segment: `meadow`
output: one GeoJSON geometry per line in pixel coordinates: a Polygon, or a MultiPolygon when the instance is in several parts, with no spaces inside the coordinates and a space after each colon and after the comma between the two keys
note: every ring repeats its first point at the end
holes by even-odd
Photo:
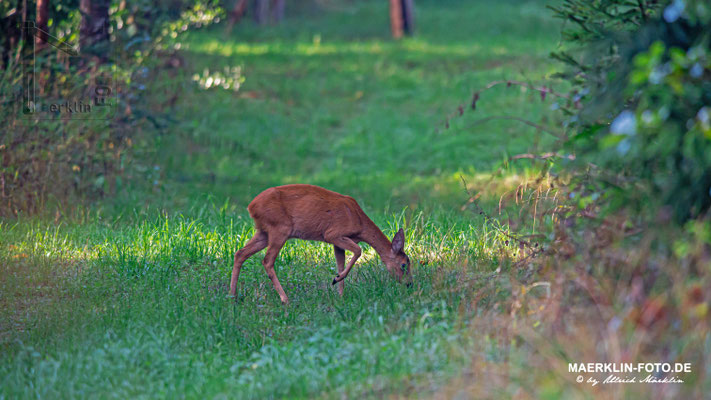
{"type": "MultiPolygon", "coordinates": [[[[217,398],[452,397],[461,392],[475,397],[566,398],[583,395],[556,364],[534,382],[526,371],[536,365],[530,344],[518,342],[507,324],[524,326],[533,336],[542,329],[537,299],[545,297],[545,287],[518,283],[532,271],[515,267],[520,253],[507,234],[519,210],[498,202],[517,188],[535,184],[539,168],[529,161],[505,162],[513,154],[545,151],[555,138],[515,121],[477,122],[481,118],[509,114],[539,122],[551,107],[532,91],[503,87],[486,92],[475,111],[469,109],[472,93],[492,80],[511,79],[536,82],[559,68],[547,55],[558,46],[560,25],[540,1],[418,1],[417,35],[400,41],[389,40],[386,1],[339,2],[317,9],[296,9],[281,26],[258,27],[246,20],[227,35],[220,25],[178,37],[185,66],[174,76],[149,83],[146,96],[169,96],[177,87],[191,85],[193,75],[239,70],[240,90],[216,88],[183,90],[170,111],[174,124],[169,133],[154,139],[156,151],[146,155],[145,182],[125,183],[114,197],[70,212],[0,221],[0,398],[217,398]],[[377,255],[366,247],[340,298],[330,283],[336,269],[331,247],[323,243],[289,241],[277,259],[277,273],[292,303],[282,306],[256,254],[243,266],[237,299],[226,298],[233,254],[254,233],[245,205],[266,187],[297,182],[315,184],[353,196],[390,238],[401,226],[406,231],[406,250],[413,262],[414,285],[407,289],[389,278],[377,255]],[[521,318],[504,303],[528,291],[531,300],[521,318]],[[473,212],[461,178],[494,220],[473,212]],[[465,115],[447,120],[462,105],[465,115]]],[[[547,227],[522,225],[514,233],[548,235],[547,227]]]]}

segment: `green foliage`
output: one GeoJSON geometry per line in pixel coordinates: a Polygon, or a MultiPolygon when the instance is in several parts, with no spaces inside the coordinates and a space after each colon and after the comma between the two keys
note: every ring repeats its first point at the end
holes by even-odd
{"type": "Polygon", "coordinates": [[[607,38],[611,32],[635,31],[654,14],[659,7],[659,0],[564,0],[561,4],[549,7],[557,18],[573,26],[563,30],[563,38],[566,42],[587,43],[607,38]]]}
{"type": "MultiPolygon", "coordinates": [[[[711,101],[711,9],[707,3],[674,1],[659,8],[657,12],[637,18],[619,17],[631,12],[609,15],[610,22],[597,24],[606,30],[594,31],[581,24],[581,35],[568,35],[570,40],[591,42],[582,61],[568,60],[572,68],[567,75],[577,86],[578,93],[587,94],[571,123],[579,127],[568,145],[580,154],[579,160],[604,168],[601,184],[615,195],[608,197],[616,207],[629,206],[641,212],[656,212],[660,206],[672,212],[679,221],[705,213],[711,204],[711,136],[709,132],[709,105],[711,101]],[[589,59],[605,60],[586,65],[589,59]]],[[[587,20],[579,9],[568,8],[570,12],[580,12],[578,19],[587,20]]]]}
{"type": "MultiPolygon", "coordinates": [[[[109,16],[112,28],[112,42],[98,60],[88,53],[72,58],[50,46],[33,52],[31,44],[19,42],[13,49],[2,48],[3,55],[11,53],[0,77],[0,119],[4,124],[0,138],[0,216],[39,212],[52,202],[60,208],[70,208],[75,201],[96,199],[108,194],[113,196],[130,175],[149,179],[153,169],[131,164],[138,143],[139,153],[148,151],[154,144],[154,137],[171,123],[170,105],[181,92],[174,89],[167,97],[161,89],[153,93],[146,92],[146,83],[177,63],[172,44],[179,34],[193,27],[201,27],[219,20],[222,10],[214,1],[121,2],[111,7],[109,16]],[[32,63],[35,72],[33,84],[37,107],[46,107],[51,104],[77,104],[76,99],[87,100],[86,89],[108,79],[108,85],[117,92],[109,95],[113,113],[108,115],[95,106],[89,114],[22,114],[24,85],[22,62],[32,63]],[[15,61],[15,53],[23,56],[15,61]]],[[[80,16],[77,1],[51,2],[49,27],[50,33],[72,45],[78,42],[80,16]]],[[[8,28],[19,29],[20,20],[2,21],[8,28]]],[[[28,18],[33,20],[34,14],[30,11],[28,18]]]]}
{"type": "Polygon", "coordinates": [[[655,15],[659,7],[659,0],[565,0],[558,6],[548,6],[553,12],[556,17],[564,21],[564,27],[562,31],[563,49],[552,53],[552,57],[569,65],[571,69],[558,75],[586,87],[601,85],[604,78],[604,71],[617,61],[619,57],[619,50],[615,35],[625,32],[634,32],[655,15]],[[581,52],[581,47],[588,50],[581,52]]]}
{"type": "MultiPolygon", "coordinates": [[[[77,199],[78,194],[89,197],[99,197],[114,191],[117,177],[123,167],[125,150],[131,144],[124,126],[111,124],[107,119],[43,119],[23,115],[20,108],[22,104],[21,93],[23,89],[21,69],[11,64],[0,77],[0,93],[3,106],[0,110],[0,118],[4,123],[0,137],[0,193],[2,200],[0,207],[0,216],[6,217],[23,213],[38,213],[49,202],[57,203],[61,206],[70,206],[67,202],[77,199]]],[[[56,80],[44,88],[42,95],[42,104],[61,104],[67,99],[75,98],[78,89],[88,86],[94,77],[93,73],[77,74],[75,65],[63,71],[61,67],[49,71],[43,78],[47,83],[50,76],[56,80]]],[[[58,60],[51,54],[42,54],[35,58],[38,65],[54,64],[58,60]]]]}

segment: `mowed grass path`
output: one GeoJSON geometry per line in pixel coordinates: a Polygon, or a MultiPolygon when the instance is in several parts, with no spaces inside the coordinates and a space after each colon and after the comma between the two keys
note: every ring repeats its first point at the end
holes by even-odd
{"type": "Polygon", "coordinates": [[[249,24],[237,25],[229,37],[220,29],[192,32],[181,42],[189,69],[201,74],[240,66],[245,81],[239,92],[217,89],[194,94],[180,102],[177,114],[188,117],[172,135],[179,137],[166,151],[169,176],[185,183],[183,192],[194,195],[196,186],[221,198],[229,197],[244,204],[266,187],[284,183],[309,182],[351,194],[379,212],[388,207],[445,205],[449,208],[461,205],[462,196],[459,172],[472,177],[487,174],[507,156],[533,150],[536,143],[550,143],[552,139],[528,126],[511,121],[474,124],[478,119],[496,115],[512,115],[538,122],[551,103],[541,103],[539,94],[504,86],[484,93],[475,113],[469,110],[473,92],[496,79],[534,80],[555,71],[558,66],[547,57],[556,46],[560,25],[540,1],[423,1],[418,3],[418,29],[416,37],[395,42],[390,39],[386,1],[346,2],[341,10],[307,15],[298,14],[281,26],[258,29],[249,24]],[[456,114],[460,105],[466,113],[462,118],[452,118],[447,130],[446,116],[456,114]]]}
{"type": "MultiPolygon", "coordinates": [[[[528,127],[503,123],[471,126],[479,116],[510,114],[536,119],[548,105],[533,101],[538,97],[515,89],[488,92],[476,114],[466,114],[443,129],[446,115],[467,104],[473,90],[496,78],[538,78],[553,68],[545,56],[556,44],[558,25],[539,2],[418,1],[418,36],[395,43],[388,39],[386,2],[342,2],[335,10],[296,10],[282,26],[260,29],[248,23],[237,26],[228,38],[218,29],[191,33],[182,40],[187,75],[239,65],[247,79],[239,91],[213,90],[191,92],[176,103],[177,130],[163,140],[156,160],[161,172],[155,193],[132,193],[110,207],[98,206],[60,224],[45,219],[0,222],[0,398],[216,398],[428,396],[442,390],[470,364],[473,353],[492,363],[504,361],[506,349],[480,334],[475,317],[484,310],[497,312],[497,299],[510,295],[509,263],[500,260],[516,251],[503,249],[506,238],[482,219],[458,210],[464,199],[458,174],[483,182],[490,179],[504,155],[527,151],[545,139],[528,127]],[[291,182],[311,182],[353,195],[389,237],[401,226],[407,231],[406,250],[414,261],[415,284],[410,290],[392,282],[370,248],[347,280],[345,297],[339,298],[329,283],[336,270],[330,245],[290,241],[277,260],[277,272],[293,304],[282,307],[256,255],[243,266],[238,301],[225,298],[233,251],[250,239],[253,229],[244,209],[248,201],[266,187],[291,182]],[[485,285],[492,290],[472,298],[485,285]]],[[[516,184],[520,170],[508,170],[491,178],[503,185],[516,184]]],[[[155,91],[171,89],[162,82],[155,82],[155,91]]]]}

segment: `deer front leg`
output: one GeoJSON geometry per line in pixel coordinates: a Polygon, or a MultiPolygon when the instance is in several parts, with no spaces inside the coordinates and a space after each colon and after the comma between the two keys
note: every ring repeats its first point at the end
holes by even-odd
{"type": "MultiPolygon", "coordinates": [[[[337,270],[339,275],[344,272],[345,258],[345,250],[335,245],[334,246],[334,252],[336,260],[337,266],[337,270]]],[[[339,295],[343,296],[344,286],[344,280],[338,283],[337,288],[339,295]]]]}
{"type": "Polygon", "coordinates": [[[263,259],[263,263],[265,270],[280,298],[281,302],[285,305],[287,305],[289,301],[287,296],[282,287],[275,273],[274,264],[278,254],[286,241],[287,236],[279,237],[273,237],[270,231],[268,242],[268,249],[265,258],[263,259]]]}
{"type": "Polygon", "coordinates": [[[341,248],[352,252],[353,254],[344,271],[339,273],[333,280],[332,284],[336,285],[335,284],[342,281],[347,276],[354,265],[360,256],[362,252],[360,246],[348,237],[341,237],[328,241],[337,246],[341,248]]]}

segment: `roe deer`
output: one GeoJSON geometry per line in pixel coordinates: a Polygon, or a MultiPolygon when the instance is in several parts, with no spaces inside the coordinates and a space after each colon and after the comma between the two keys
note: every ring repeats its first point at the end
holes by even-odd
{"type": "Polygon", "coordinates": [[[255,224],[256,232],[244,247],[235,253],[229,295],[235,296],[240,270],[245,260],[266,247],[269,247],[262,262],[283,304],[288,304],[288,299],[275,273],[274,263],[280,250],[288,239],[293,238],[320,241],[333,244],[338,272],[332,283],[338,283],[338,291],[342,296],[344,287],[344,280],[362,253],[358,242],[366,242],[375,249],[391,274],[400,282],[405,276],[410,281],[410,260],[404,252],[404,233],[402,229],[397,232],[391,242],[363,211],[353,198],[316,186],[304,184],[294,184],[270,188],[257,195],[248,206],[248,211],[255,224]],[[353,256],[345,267],[345,250],[352,252],[353,256]]]}

